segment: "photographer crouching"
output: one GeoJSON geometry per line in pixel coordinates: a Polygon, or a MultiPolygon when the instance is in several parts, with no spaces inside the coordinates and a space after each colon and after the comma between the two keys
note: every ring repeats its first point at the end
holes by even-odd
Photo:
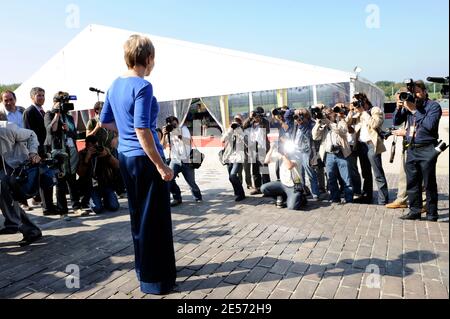
{"type": "Polygon", "coordinates": [[[92,135],[87,137],[85,141],[87,147],[79,152],[79,163],[77,172],[80,178],[78,182],[82,194],[82,204],[89,203],[89,207],[97,214],[102,213],[105,209],[109,211],[117,211],[120,207],[117,196],[114,191],[114,185],[116,181],[116,175],[119,169],[119,161],[111,153],[107,148],[98,144],[98,140],[96,136],[92,135]]]}
{"type": "Polygon", "coordinates": [[[400,101],[397,102],[397,109],[394,115],[394,125],[400,125],[406,122],[407,127],[406,132],[407,152],[405,165],[407,181],[407,192],[410,212],[400,218],[406,220],[412,220],[421,219],[422,205],[422,181],[426,189],[427,212],[426,220],[430,221],[438,221],[438,192],[436,178],[436,167],[438,155],[445,150],[445,146],[438,142],[438,137],[439,122],[442,115],[442,110],[440,104],[429,99],[426,87],[423,81],[415,81],[411,80],[407,82],[408,92],[400,94],[400,101]]]}
{"type": "Polygon", "coordinates": [[[69,190],[72,208],[76,211],[82,208],[79,199],[79,194],[76,182],[76,175],[79,157],[76,144],[77,132],[73,117],[68,113],[74,109],[74,105],[68,102],[77,98],[65,92],[58,92],[53,99],[54,104],[53,109],[45,114],[44,121],[47,132],[47,136],[45,142],[46,147],[51,150],[51,158],[60,162],[60,173],[58,176],[58,182],[56,188],[57,206],[57,210],[60,215],[68,215],[68,210],[66,197],[67,187],[69,190]]]}
{"type": "Polygon", "coordinates": [[[299,170],[300,165],[296,156],[295,153],[296,146],[292,140],[292,139],[283,141],[284,147],[280,146],[279,142],[271,145],[270,149],[265,158],[265,164],[273,163],[281,160],[280,171],[280,180],[266,183],[260,187],[264,196],[276,198],[276,208],[286,208],[290,210],[300,210],[306,206],[307,202],[306,196],[304,192],[304,186],[302,182],[299,170]],[[277,200],[281,197],[281,201],[277,200]]]}
{"type": "Polygon", "coordinates": [[[344,184],[344,192],[345,202],[349,203],[353,202],[353,191],[349,169],[349,165],[347,159],[351,153],[351,149],[348,143],[348,126],[344,119],[344,115],[327,108],[317,117],[318,119],[312,131],[312,136],[314,140],[321,141],[320,150],[320,155],[326,166],[326,170],[331,198],[331,202],[336,203],[341,203],[341,196],[338,184],[338,175],[340,175],[344,184]]]}
{"type": "Polygon", "coordinates": [[[5,228],[0,230],[0,235],[14,234],[20,231],[23,235],[23,239],[19,242],[19,246],[26,246],[38,240],[42,237],[42,232],[28,217],[19,204],[13,197],[11,181],[11,174],[13,170],[17,168],[24,162],[28,160],[33,164],[38,164],[41,160],[38,154],[39,143],[36,135],[33,131],[19,128],[17,125],[0,120],[0,209],[5,217],[5,228]]]}

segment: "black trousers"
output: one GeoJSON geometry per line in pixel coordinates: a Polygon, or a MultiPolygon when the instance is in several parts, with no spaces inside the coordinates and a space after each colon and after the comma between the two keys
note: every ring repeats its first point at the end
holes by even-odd
{"type": "Polygon", "coordinates": [[[420,214],[422,207],[422,183],[426,191],[427,215],[436,216],[438,211],[437,202],[438,204],[438,193],[436,177],[436,172],[437,154],[434,149],[434,145],[431,144],[427,146],[418,148],[414,147],[411,147],[407,149],[405,166],[407,179],[407,192],[410,209],[412,213],[420,214]]]}
{"type": "Polygon", "coordinates": [[[68,209],[66,195],[69,191],[72,207],[79,205],[79,192],[77,183],[76,178],[76,174],[68,174],[62,178],[58,178],[56,187],[57,207],[58,211],[63,214],[68,214],[68,209]]]}

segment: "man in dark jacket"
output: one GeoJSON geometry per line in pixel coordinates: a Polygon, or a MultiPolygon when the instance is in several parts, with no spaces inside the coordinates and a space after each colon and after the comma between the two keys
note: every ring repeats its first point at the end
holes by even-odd
{"type": "MultiPolygon", "coordinates": [[[[45,102],[45,92],[42,88],[36,87],[31,90],[30,95],[32,101],[32,105],[26,109],[23,115],[23,127],[34,131],[37,136],[39,142],[38,155],[42,158],[46,158],[45,140],[47,135],[47,131],[44,122],[45,111],[42,109],[45,102]]],[[[42,205],[44,212],[43,212],[45,216],[50,215],[55,215],[57,214],[55,205],[53,203],[53,188],[40,188],[40,196],[42,200],[42,205]]]]}

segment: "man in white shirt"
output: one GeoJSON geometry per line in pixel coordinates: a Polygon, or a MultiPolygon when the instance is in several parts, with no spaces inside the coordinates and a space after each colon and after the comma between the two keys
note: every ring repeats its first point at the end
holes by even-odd
{"type": "Polygon", "coordinates": [[[171,116],[166,119],[167,124],[163,129],[163,143],[164,147],[169,147],[169,152],[170,167],[174,172],[174,177],[170,184],[170,190],[173,197],[171,204],[172,207],[180,205],[182,201],[181,191],[176,182],[176,177],[178,177],[179,173],[182,173],[191,190],[196,202],[202,202],[202,195],[200,190],[195,181],[195,170],[189,165],[190,161],[191,145],[191,136],[188,128],[184,126],[179,127],[179,121],[175,116],[171,116]]]}
{"type": "Polygon", "coordinates": [[[4,118],[9,122],[16,124],[18,127],[23,128],[23,115],[25,108],[16,105],[16,97],[14,92],[7,90],[2,93],[0,97],[0,101],[2,104],[0,108],[0,113],[4,113],[4,118]]]}
{"type": "MultiPolygon", "coordinates": [[[[287,152],[280,153],[278,145],[274,142],[266,156],[265,164],[273,163],[279,160],[281,161],[280,170],[280,179],[281,180],[267,183],[261,186],[261,192],[267,197],[275,197],[273,198],[281,197],[286,204],[289,210],[301,210],[306,205],[307,201],[304,191],[299,170],[300,164],[295,159],[295,155],[287,152]]],[[[284,204],[277,202],[277,208],[285,208],[284,204]]]]}

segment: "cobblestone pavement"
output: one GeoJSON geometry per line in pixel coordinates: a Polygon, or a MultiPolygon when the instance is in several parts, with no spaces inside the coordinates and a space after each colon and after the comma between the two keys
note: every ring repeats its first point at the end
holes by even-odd
{"type": "MultiPolygon", "coordinates": [[[[44,238],[30,247],[21,248],[16,244],[22,235],[0,236],[0,298],[51,299],[111,298],[116,299],[149,298],[186,299],[211,298],[217,299],[230,298],[351,298],[448,298],[449,267],[448,176],[440,176],[438,181],[440,194],[439,211],[441,222],[405,221],[398,219],[406,210],[386,210],[383,206],[351,204],[332,206],[322,202],[310,202],[307,211],[295,212],[276,209],[268,198],[252,197],[236,205],[233,199],[231,186],[223,167],[205,165],[197,172],[199,185],[203,191],[205,201],[199,205],[193,202],[182,178],[180,184],[183,190],[184,204],[173,209],[174,237],[178,271],[176,291],[164,297],[141,294],[134,270],[132,242],[126,200],[121,200],[122,209],[118,212],[86,217],[73,217],[71,221],[45,217],[36,208],[32,213],[34,220],[43,228],[44,238]],[[73,283],[71,264],[80,268],[80,287],[69,289],[65,283],[73,283]]],[[[396,185],[396,175],[388,175],[389,185],[396,185]]]]}

